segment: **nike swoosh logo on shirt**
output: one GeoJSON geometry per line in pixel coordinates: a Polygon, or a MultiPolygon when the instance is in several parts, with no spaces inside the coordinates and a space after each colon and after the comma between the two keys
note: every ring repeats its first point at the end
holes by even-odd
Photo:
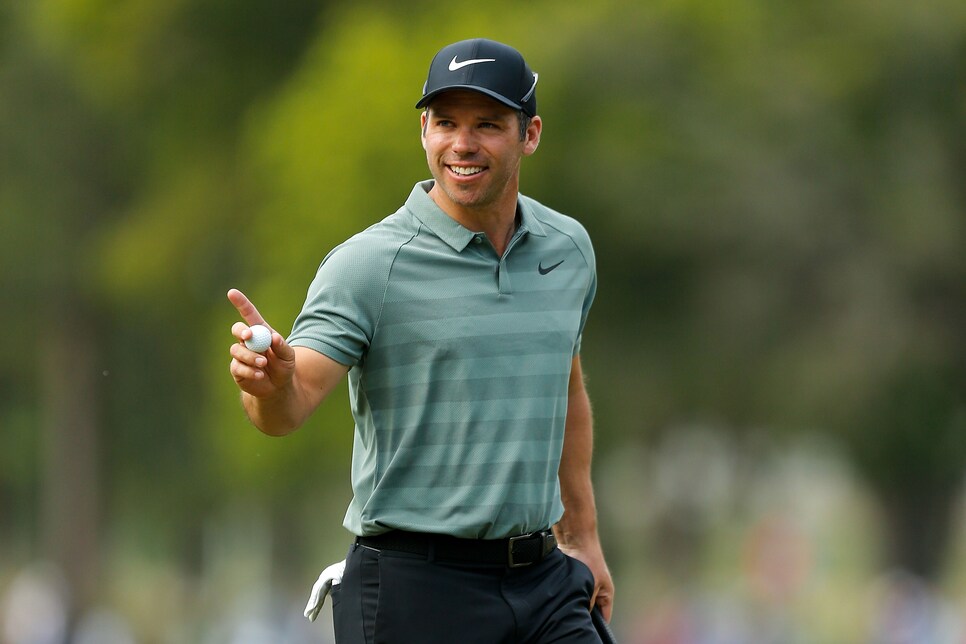
{"type": "Polygon", "coordinates": [[[496,59],[472,59],[461,62],[457,62],[457,56],[454,56],[453,60],[449,64],[448,71],[456,71],[464,67],[475,64],[487,62],[496,62],[496,59]]]}
{"type": "Polygon", "coordinates": [[[538,266],[538,271],[541,275],[545,275],[552,271],[563,263],[566,260],[562,260],[554,264],[549,266],[545,268],[542,265],[542,261],[538,266]]]}

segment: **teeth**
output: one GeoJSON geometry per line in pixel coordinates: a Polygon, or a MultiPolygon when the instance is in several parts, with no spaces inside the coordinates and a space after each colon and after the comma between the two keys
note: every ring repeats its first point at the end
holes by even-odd
{"type": "Polygon", "coordinates": [[[462,176],[468,176],[476,174],[483,171],[483,167],[465,167],[449,166],[453,172],[462,176]]]}

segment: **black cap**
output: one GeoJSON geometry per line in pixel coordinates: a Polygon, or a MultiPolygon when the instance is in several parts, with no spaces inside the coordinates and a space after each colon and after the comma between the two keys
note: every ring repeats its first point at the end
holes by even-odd
{"type": "Polygon", "coordinates": [[[430,66],[427,80],[423,89],[423,96],[415,106],[422,109],[437,95],[448,90],[463,89],[481,92],[514,109],[522,110],[531,117],[536,115],[536,101],[535,90],[539,74],[532,72],[521,54],[510,46],[487,39],[473,39],[459,42],[446,46],[436,54],[430,66]]]}

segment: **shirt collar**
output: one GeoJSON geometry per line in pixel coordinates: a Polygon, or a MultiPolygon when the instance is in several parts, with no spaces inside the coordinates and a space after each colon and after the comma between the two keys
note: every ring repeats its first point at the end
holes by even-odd
{"type": "MultiPolygon", "coordinates": [[[[478,233],[468,229],[446,214],[428,195],[434,184],[433,179],[416,183],[406,203],[406,208],[437,236],[458,252],[462,252],[478,233]]],[[[544,228],[534,215],[531,206],[518,196],[517,210],[521,217],[521,222],[516,234],[520,235],[528,233],[540,236],[547,236],[544,228]]]]}

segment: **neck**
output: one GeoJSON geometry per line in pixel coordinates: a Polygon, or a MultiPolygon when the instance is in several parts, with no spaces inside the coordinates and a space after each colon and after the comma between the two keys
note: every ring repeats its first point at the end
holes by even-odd
{"type": "Polygon", "coordinates": [[[471,231],[485,233],[498,255],[502,257],[517,227],[516,215],[517,211],[517,193],[513,190],[497,203],[489,204],[485,206],[468,206],[451,201],[444,192],[438,188],[438,184],[435,184],[428,194],[439,207],[450,217],[471,231]]]}

